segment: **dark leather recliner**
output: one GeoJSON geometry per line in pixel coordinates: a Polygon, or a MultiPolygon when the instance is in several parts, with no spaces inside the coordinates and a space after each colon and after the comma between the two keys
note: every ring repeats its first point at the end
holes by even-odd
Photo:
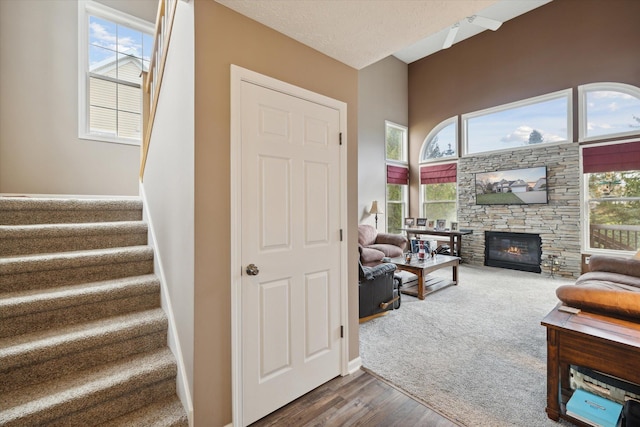
{"type": "Polygon", "coordinates": [[[359,282],[359,317],[363,318],[389,310],[400,308],[401,296],[399,289],[399,280],[394,277],[396,266],[390,263],[383,263],[372,267],[364,266],[359,261],[359,269],[360,273],[359,282]]]}

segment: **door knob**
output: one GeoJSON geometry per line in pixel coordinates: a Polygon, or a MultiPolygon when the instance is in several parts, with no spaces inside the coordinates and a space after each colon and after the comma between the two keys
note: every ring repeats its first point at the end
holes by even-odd
{"type": "Polygon", "coordinates": [[[251,276],[255,276],[259,274],[259,270],[257,266],[254,264],[249,264],[246,269],[246,273],[251,276]]]}

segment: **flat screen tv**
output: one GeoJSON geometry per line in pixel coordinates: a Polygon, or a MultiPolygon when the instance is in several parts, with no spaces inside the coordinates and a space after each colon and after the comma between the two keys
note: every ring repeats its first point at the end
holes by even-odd
{"type": "Polygon", "coordinates": [[[528,168],[476,173],[475,180],[476,204],[481,205],[538,204],[544,204],[548,203],[547,187],[547,173],[545,165],[540,167],[528,168]]]}

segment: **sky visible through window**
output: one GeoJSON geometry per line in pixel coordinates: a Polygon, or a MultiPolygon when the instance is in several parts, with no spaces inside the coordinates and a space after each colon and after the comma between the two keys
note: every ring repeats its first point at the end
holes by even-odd
{"type": "Polygon", "coordinates": [[[533,104],[520,106],[469,118],[466,120],[467,132],[467,145],[469,153],[476,153],[506,149],[511,149],[539,143],[548,143],[564,141],[568,140],[568,97],[563,97],[544,101],[533,104]]]}
{"type": "Polygon", "coordinates": [[[640,133],[640,99],[632,95],[616,91],[602,91],[591,91],[587,92],[586,97],[587,123],[586,136],[590,138],[606,135],[631,132],[635,131],[640,133]]]}
{"type": "Polygon", "coordinates": [[[95,16],[89,16],[89,62],[91,70],[101,67],[109,63],[115,63],[116,58],[121,61],[126,58],[135,58],[143,60],[143,67],[147,71],[153,45],[153,36],[109,21],[95,16]]]}

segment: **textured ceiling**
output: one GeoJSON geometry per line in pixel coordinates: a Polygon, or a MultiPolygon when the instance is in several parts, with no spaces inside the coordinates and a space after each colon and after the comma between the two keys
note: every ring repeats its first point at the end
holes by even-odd
{"type": "MultiPolygon", "coordinates": [[[[523,4],[531,6],[529,10],[551,0],[339,0],[215,0],[239,13],[257,21],[354,68],[360,69],[413,45],[414,50],[399,58],[409,63],[422,55],[418,52],[425,49],[415,44],[430,36],[433,44],[440,46],[450,26],[464,19],[497,4],[523,4]]],[[[500,20],[510,19],[514,16],[505,17],[501,15],[500,20]]]]}

